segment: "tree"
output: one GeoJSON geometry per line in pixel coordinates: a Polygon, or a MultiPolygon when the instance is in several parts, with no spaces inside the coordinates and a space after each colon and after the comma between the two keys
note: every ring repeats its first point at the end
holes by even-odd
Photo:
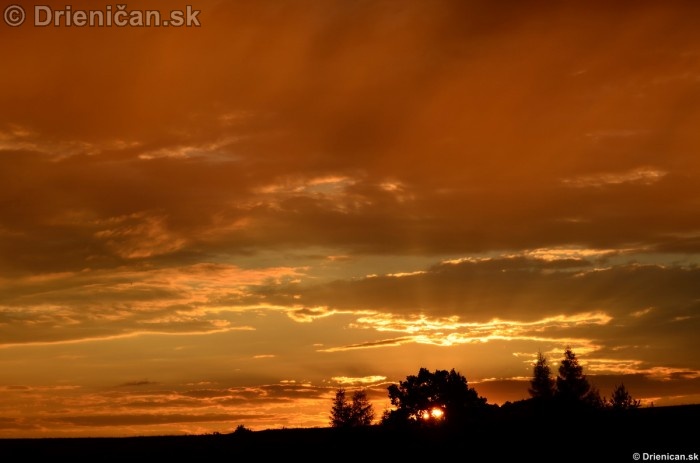
{"type": "Polygon", "coordinates": [[[555,382],[551,375],[551,371],[546,357],[540,352],[538,352],[538,357],[533,369],[533,377],[530,383],[531,385],[528,391],[532,398],[539,400],[548,400],[553,398],[555,394],[555,382]]]}
{"type": "Polygon", "coordinates": [[[577,357],[570,347],[566,347],[563,359],[558,370],[559,374],[556,380],[557,389],[556,394],[557,398],[567,403],[584,403],[587,396],[591,388],[589,383],[586,377],[583,373],[583,367],[579,365],[577,357]]]}
{"type": "Polygon", "coordinates": [[[584,404],[591,408],[596,409],[601,409],[605,407],[605,400],[600,394],[599,390],[595,387],[591,386],[589,391],[586,395],[583,400],[584,404]]]}
{"type": "Polygon", "coordinates": [[[639,408],[641,404],[641,400],[635,400],[630,394],[625,387],[623,382],[614,389],[610,401],[606,403],[614,410],[625,410],[639,408]]]}
{"type": "Polygon", "coordinates": [[[239,424],[236,428],[234,432],[234,434],[238,435],[245,434],[252,432],[250,429],[246,428],[243,424],[239,424]]]}
{"type": "Polygon", "coordinates": [[[359,390],[354,392],[352,398],[352,403],[348,403],[345,389],[339,388],[336,392],[331,411],[330,421],[331,427],[348,427],[367,426],[371,424],[375,416],[373,407],[368,399],[365,391],[359,390]]]}
{"type": "Polygon", "coordinates": [[[388,387],[390,402],[397,408],[384,414],[383,422],[387,424],[394,423],[414,423],[425,424],[442,422],[449,423],[457,423],[463,420],[473,412],[486,408],[486,399],[479,396],[473,388],[468,388],[467,379],[453,369],[449,372],[445,370],[437,370],[433,372],[421,367],[417,375],[408,375],[405,381],[400,381],[398,385],[393,384],[388,387]]]}
{"type": "Polygon", "coordinates": [[[331,411],[330,421],[331,427],[344,427],[349,426],[351,413],[351,406],[347,402],[345,389],[339,388],[336,392],[331,411]]]}
{"type": "Polygon", "coordinates": [[[372,404],[370,403],[364,390],[358,390],[353,393],[350,417],[351,425],[354,426],[368,426],[372,424],[375,416],[374,410],[372,404]]]}

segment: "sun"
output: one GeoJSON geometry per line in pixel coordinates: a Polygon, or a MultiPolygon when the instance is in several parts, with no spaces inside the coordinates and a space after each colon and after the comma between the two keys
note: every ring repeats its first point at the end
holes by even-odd
{"type": "Polygon", "coordinates": [[[440,420],[444,419],[444,412],[441,408],[437,407],[435,407],[429,410],[425,410],[422,414],[422,419],[427,420],[431,419],[434,420],[440,420]]]}

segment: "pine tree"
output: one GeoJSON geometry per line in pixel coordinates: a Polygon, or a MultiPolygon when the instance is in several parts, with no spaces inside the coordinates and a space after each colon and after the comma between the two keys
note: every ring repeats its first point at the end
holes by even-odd
{"type": "Polygon", "coordinates": [[[345,427],[350,425],[350,419],[352,410],[352,406],[347,403],[346,392],[343,388],[339,388],[336,392],[331,411],[330,421],[331,427],[345,427]]]}
{"type": "Polygon", "coordinates": [[[351,418],[350,420],[352,426],[367,426],[371,425],[375,415],[372,404],[370,403],[364,390],[359,390],[354,392],[352,399],[351,411],[350,414],[351,418]]]}
{"type": "Polygon", "coordinates": [[[625,387],[623,383],[620,383],[613,391],[609,404],[610,407],[615,410],[626,410],[630,409],[639,408],[641,404],[641,400],[635,400],[629,393],[625,387]]]}
{"type": "Polygon", "coordinates": [[[546,357],[540,352],[538,352],[538,357],[533,369],[533,378],[530,382],[531,386],[528,390],[532,398],[540,400],[545,400],[552,399],[555,394],[555,382],[551,375],[551,371],[546,357]]]}
{"type": "Polygon", "coordinates": [[[561,363],[559,369],[559,374],[556,380],[557,391],[556,396],[565,402],[576,403],[574,402],[583,403],[590,390],[590,385],[576,356],[569,346],[567,347],[564,354],[564,358],[561,363]]]}
{"type": "Polygon", "coordinates": [[[606,404],[604,398],[600,394],[599,390],[593,386],[591,386],[589,391],[586,395],[583,400],[586,405],[591,408],[596,409],[600,409],[604,408],[606,404]]]}
{"type": "Polygon", "coordinates": [[[365,391],[359,390],[354,392],[352,398],[352,402],[348,403],[345,389],[339,388],[336,392],[331,411],[330,421],[331,427],[349,427],[366,426],[370,425],[374,419],[375,415],[373,407],[368,399],[365,391]]]}

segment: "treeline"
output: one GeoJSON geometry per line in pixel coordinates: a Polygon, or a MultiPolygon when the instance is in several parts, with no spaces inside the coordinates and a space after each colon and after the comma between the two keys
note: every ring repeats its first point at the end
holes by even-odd
{"type": "Polygon", "coordinates": [[[563,406],[577,406],[593,408],[602,408],[609,407],[615,409],[625,409],[638,408],[642,402],[633,398],[621,382],[613,391],[609,399],[601,396],[598,389],[590,385],[574,352],[567,346],[558,370],[558,376],[554,380],[546,357],[540,351],[533,370],[533,377],[530,383],[529,394],[534,401],[541,403],[551,403],[563,406]]]}
{"type": "MultiPolygon", "coordinates": [[[[574,352],[567,346],[558,369],[558,376],[553,377],[547,358],[539,351],[528,390],[530,398],[512,403],[508,401],[500,407],[488,403],[487,399],[479,395],[474,388],[468,386],[466,378],[455,370],[437,370],[433,372],[421,367],[417,375],[408,375],[404,381],[388,386],[388,395],[394,409],[383,412],[380,423],[385,426],[397,426],[456,425],[490,415],[496,411],[528,413],[564,412],[569,413],[590,410],[628,410],[640,407],[641,402],[633,398],[622,383],[615,387],[609,398],[602,397],[598,389],[590,384],[574,352]]],[[[351,403],[347,398],[345,389],[339,388],[336,393],[330,415],[330,426],[335,427],[349,427],[368,426],[374,422],[375,412],[364,390],[353,392],[351,403]]]]}

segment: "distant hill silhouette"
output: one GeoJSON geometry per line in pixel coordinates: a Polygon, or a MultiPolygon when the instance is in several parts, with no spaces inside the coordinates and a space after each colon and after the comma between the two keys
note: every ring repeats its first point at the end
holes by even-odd
{"type": "MultiPolygon", "coordinates": [[[[413,461],[419,456],[434,458],[456,458],[460,461],[501,461],[505,458],[534,458],[538,461],[632,461],[632,453],[686,453],[699,452],[695,423],[700,422],[700,405],[642,408],[616,413],[608,411],[581,415],[562,413],[558,415],[536,415],[520,409],[518,413],[496,413],[464,424],[459,427],[394,429],[376,425],[356,428],[334,428],[282,429],[213,435],[117,438],[39,439],[0,439],[0,456],[21,456],[21,460],[54,461],[111,461],[134,457],[141,459],[153,458],[160,462],[166,459],[201,461],[212,458],[224,458],[228,461],[265,461],[300,457],[307,461],[346,461],[350,459],[365,461],[395,461],[398,457],[413,461]],[[576,454],[564,459],[556,450],[564,442],[569,442],[576,454]]],[[[5,461],[20,461],[14,457],[5,461]]]]}

